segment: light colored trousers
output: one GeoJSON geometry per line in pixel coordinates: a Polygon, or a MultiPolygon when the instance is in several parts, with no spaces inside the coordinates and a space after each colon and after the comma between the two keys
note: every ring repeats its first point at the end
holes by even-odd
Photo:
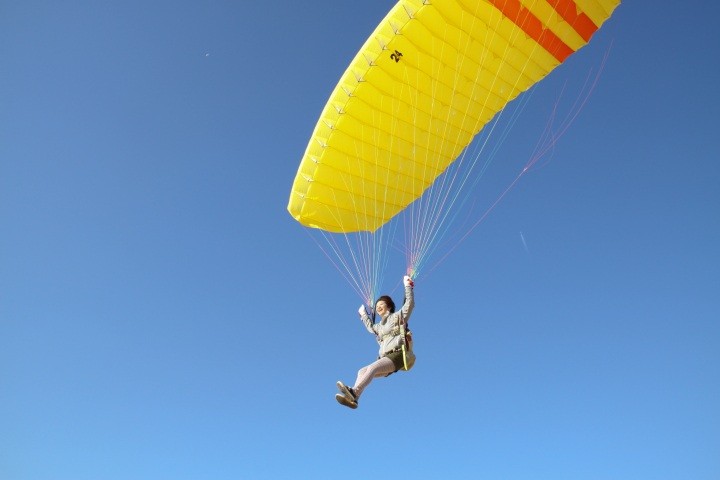
{"type": "Polygon", "coordinates": [[[394,372],[395,368],[393,361],[386,357],[383,357],[369,365],[364,367],[358,371],[357,377],[353,389],[358,399],[363,391],[370,383],[374,378],[386,376],[394,372]]]}

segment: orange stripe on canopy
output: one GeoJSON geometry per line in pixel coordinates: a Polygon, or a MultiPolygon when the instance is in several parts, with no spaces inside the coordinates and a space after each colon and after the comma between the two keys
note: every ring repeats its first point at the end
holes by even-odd
{"type": "Polygon", "coordinates": [[[546,0],[558,13],[586,42],[590,40],[591,36],[596,32],[598,28],[586,14],[578,12],[577,4],[572,0],[546,0]]]}
{"type": "Polygon", "coordinates": [[[549,29],[529,10],[522,6],[519,0],[489,0],[495,7],[533,39],[561,63],[575,51],[567,45],[549,29]]]}

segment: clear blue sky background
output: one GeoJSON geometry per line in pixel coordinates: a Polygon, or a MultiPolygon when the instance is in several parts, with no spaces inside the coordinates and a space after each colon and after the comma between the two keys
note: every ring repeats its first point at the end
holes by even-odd
{"type": "Polygon", "coordinates": [[[720,7],[711,1],[626,1],[594,40],[539,87],[496,162],[522,166],[564,82],[579,83],[613,46],[598,88],[545,167],[528,174],[457,251],[417,285],[414,325],[418,363],[412,372],[378,380],[369,387],[358,410],[344,409],[334,402],[335,380],[353,381],[357,369],[375,357],[376,345],[357,319],[358,298],[285,208],[296,169],[321,108],[351,57],[392,5],[392,1],[44,1],[0,2],[0,478],[8,480],[370,478],[406,475],[410,478],[713,480],[720,478],[720,177],[718,67],[720,7]]]}

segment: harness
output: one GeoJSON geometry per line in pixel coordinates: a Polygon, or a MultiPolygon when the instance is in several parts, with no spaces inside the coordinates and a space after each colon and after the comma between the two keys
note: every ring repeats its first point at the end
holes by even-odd
{"type": "Polygon", "coordinates": [[[399,324],[389,332],[379,336],[379,340],[381,343],[390,338],[401,336],[402,340],[400,345],[389,351],[383,353],[384,356],[397,352],[402,352],[403,364],[404,370],[409,370],[407,360],[407,354],[408,350],[411,346],[412,340],[412,335],[410,330],[406,328],[406,322],[402,310],[398,312],[400,316],[399,324]]]}
{"type": "Polygon", "coordinates": [[[411,332],[407,329],[405,327],[406,322],[403,316],[401,310],[400,314],[401,318],[400,327],[400,332],[403,337],[403,341],[401,346],[403,358],[403,364],[406,371],[408,370],[407,357],[407,351],[406,347],[412,340],[411,332]]]}

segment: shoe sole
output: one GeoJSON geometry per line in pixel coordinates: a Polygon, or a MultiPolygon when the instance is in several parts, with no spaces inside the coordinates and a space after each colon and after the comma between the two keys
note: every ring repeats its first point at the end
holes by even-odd
{"type": "Polygon", "coordinates": [[[356,403],[356,399],[352,394],[347,386],[342,383],[344,382],[338,381],[336,385],[341,394],[345,396],[349,401],[354,402],[356,403]]]}
{"type": "Polygon", "coordinates": [[[357,407],[357,403],[350,400],[345,396],[341,394],[337,394],[336,393],[335,398],[341,405],[343,405],[352,409],[356,409],[357,407]]]}

